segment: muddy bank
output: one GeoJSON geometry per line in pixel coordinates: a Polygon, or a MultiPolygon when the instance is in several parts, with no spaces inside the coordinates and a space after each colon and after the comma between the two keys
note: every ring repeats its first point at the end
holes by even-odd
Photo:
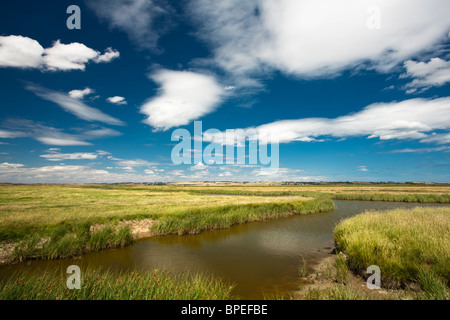
{"type": "MultiPolygon", "coordinates": [[[[154,225],[154,220],[150,219],[145,219],[141,220],[133,220],[121,221],[114,227],[115,231],[119,230],[122,226],[128,226],[130,229],[132,237],[134,241],[151,237],[154,235],[151,231],[151,227],[154,225]]],[[[2,242],[0,245],[0,265],[4,265],[11,264],[17,262],[15,258],[14,251],[18,244],[13,242],[2,242]]],[[[96,224],[91,226],[89,231],[90,235],[101,230],[107,226],[104,224],[96,224]]],[[[44,245],[50,239],[47,237],[41,239],[38,243],[35,248],[41,250],[44,245]]]]}

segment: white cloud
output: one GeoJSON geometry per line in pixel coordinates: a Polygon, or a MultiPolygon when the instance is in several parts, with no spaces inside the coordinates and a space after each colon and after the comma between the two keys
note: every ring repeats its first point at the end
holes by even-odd
{"type": "MultiPolygon", "coordinates": [[[[59,129],[47,126],[32,121],[20,119],[10,119],[5,122],[4,127],[9,130],[0,130],[0,133],[8,133],[0,137],[5,138],[12,138],[27,137],[38,141],[44,144],[56,146],[87,146],[92,144],[84,140],[107,138],[121,135],[121,133],[112,129],[104,128],[92,130],[86,130],[83,132],[76,134],[71,134],[63,132],[59,129]]],[[[58,151],[56,147],[54,151],[58,151]]]]}
{"type": "Polygon", "coordinates": [[[4,169],[7,168],[7,169],[12,168],[19,168],[25,166],[22,164],[11,163],[5,162],[0,164],[0,168],[4,169]]]}
{"type": "Polygon", "coordinates": [[[61,165],[37,167],[27,167],[22,164],[6,163],[0,163],[0,181],[4,182],[39,183],[80,183],[123,182],[189,181],[222,181],[226,180],[231,181],[312,181],[325,180],[325,178],[320,176],[309,176],[304,174],[303,170],[295,169],[280,168],[278,171],[261,173],[261,171],[255,168],[227,167],[225,169],[215,166],[209,166],[207,170],[194,171],[186,170],[171,170],[166,172],[162,169],[154,166],[147,167],[142,173],[137,173],[133,166],[123,167],[107,167],[104,169],[96,169],[92,167],[94,163],[90,165],[61,165]],[[113,173],[108,170],[121,169],[120,173],[113,173]]]}
{"type": "Polygon", "coordinates": [[[435,133],[421,140],[420,142],[427,143],[434,143],[439,145],[446,144],[450,144],[450,133],[442,134],[435,134],[435,133]]]}
{"type": "MultiPolygon", "coordinates": [[[[190,13],[199,28],[197,35],[208,43],[213,49],[213,62],[236,78],[236,85],[259,85],[254,76],[269,70],[280,70],[287,74],[303,77],[322,77],[334,76],[346,69],[364,65],[368,68],[375,68],[380,71],[386,71],[426,50],[431,50],[447,37],[450,24],[450,2],[446,0],[393,0],[251,0],[247,1],[235,0],[212,1],[206,0],[192,0],[190,6],[190,13]],[[381,29],[371,31],[367,26],[367,22],[373,13],[367,11],[373,4],[381,9],[381,29]]],[[[204,64],[212,62],[203,60],[204,64]]]]}
{"type": "Polygon", "coordinates": [[[80,140],[76,138],[64,137],[58,137],[38,136],[40,137],[35,137],[35,140],[47,145],[66,146],[85,146],[92,145],[91,143],[80,140]]]}
{"type": "Polygon", "coordinates": [[[235,180],[240,181],[244,180],[247,181],[296,181],[301,182],[322,181],[326,179],[322,176],[311,176],[305,175],[304,171],[299,169],[281,168],[270,170],[263,170],[257,169],[253,170],[250,174],[241,174],[235,175],[235,180]],[[240,177],[241,179],[237,178],[240,177]]]}
{"type": "Polygon", "coordinates": [[[88,139],[92,139],[108,137],[113,137],[122,135],[123,134],[115,130],[107,128],[100,128],[102,129],[89,130],[85,131],[82,135],[84,137],[88,139]]]}
{"type": "Polygon", "coordinates": [[[406,68],[406,73],[401,75],[401,78],[413,78],[413,81],[409,83],[405,86],[408,94],[417,92],[419,90],[422,92],[434,86],[441,86],[449,82],[450,82],[450,61],[446,61],[439,58],[433,58],[428,62],[417,62],[409,60],[404,63],[404,67],[406,68]]]}
{"type": "Polygon", "coordinates": [[[98,52],[80,43],[62,44],[58,39],[53,45],[53,47],[45,49],[44,61],[48,69],[53,71],[60,70],[85,70],[85,65],[88,61],[93,59],[98,56],[98,52]]]}
{"type": "Polygon", "coordinates": [[[105,51],[105,53],[97,56],[94,60],[94,62],[99,63],[108,63],[113,60],[120,57],[120,52],[111,48],[112,47],[108,47],[105,51]]]}
{"type": "Polygon", "coordinates": [[[360,166],[356,169],[359,171],[363,172],[367,172],[370,170],[365,166],[360,166]]]}
{"type": "Polygon", "coordinates": [[[115,97],[111,97],[107,98],[107,101],[113,104],[120,105],[126,105],[127,103],[124,97],[118,96],[113,96],[115,97]]]}
{"type": "Polygon", "coordinates": [[[196,170],[204,170],[208,168],[208,165],[206,165],[201,162],[199,162],[199,163],[193,166],[191,166],[191,170],[195,171],[196,170]]]}
{"type": "Polygon", "coordinates": [[[440,152],[444,151],[445,152],[450,152],[450,146],[441,146],[443,147],[427,148],[418,148],[416,149],[408,148],[390,151],[386,153],[392,154],[405,153],[423,153],[440,152]]]}
{"type": "Polygon", "coordinates": [[[43,70],[57,71],[84,70],[88,62],[101,63],[108,62],[120,56],[119,52],[111,48],[107,48],[104,54],[88,47],[81,43],[76,42],[68,44],[63,44],[58,40],[54,42],[52,47],[44,49],[36,40],[27,37],[11,35],[9,36],[0,36],[0,67],[35,68],[43,70]]]}
{"type": "Polygon", "coordinates": [[[72,98],[77,99],[82,99],[86,96],[94,93],[95,92],[93,89],[86,87],[85,89],[81,90],[72,90],[69,92],[69,96],[72,98]]]}
{"type": "Polygon", "coordinates": [[[79,118],[88,121],[97,121],[105,123],[112,125],[124,125],[123,122],[113,117],[108,115],[97,109],[88,106],[81,101],[63,93],[44,88],[33,84],[30,84],[25,87],[43,99],[56,103],[66,111],[73,114],[79,118]]]}
{"type": "Polygon", "coordinates": [[[74,160],[93,160],[97,159],[99,155],[94,153],[84,153],[80,152],[76,153],[57,153],[53,152],[48,154],[40,155],[40,157],[47,159],[45,160],[53,161],[74,160]]]}
{"type": "Polygon", "coordinates": [[[130,168],[137,167],[141,167],[152,166],[156,163],[154,163],[144,160],[139,159],[135,160],[125,160],[119,159],[119,162],[118,160],[117,165],[124,167],[132,167],[130,168]]]}
{"type": "MultiPolygon", "coordinates": [[[[283,120],[265,124],[255,128],[249,128],[236,131],[237,139],[243,134],[251,139],[260,138],[260,143],[265,141],[272,142],[288,143],[294,141],[301,141],[305,142],[318,141],[316,138],[330,136],[336,138],[359,137],[378,138],[382,140],[399,139],[427,139],[427,133],[436,130],[448,130],[450,126],[450,97],[431,100],[423,99],[413,99],[400,102],[384,103],[376,103],[368,106],[358,112],[332,119],[324,118],[308,118],[293,120],[283,120]]],[[[206,140],[211,141],[214,137],[218,143],[220,139],[213,135],[205,135],[206,140]]]]}
{"type": "Polygon", "coordinates": [[[212,76],[191,72],[179,71],[161,70],[151,75],[151,77],[160,87],[158,95],[144,103],[141,108],[141,113],[149,115],[145,122],[157,130],[165,131],[171,128],[187,124],[215,110],[221,99],[223,92],[222,88],[212,76]]]}
{"type": "Polygon", "coordinates": [[[127,33],[130,39],[138,46],[142,48],[155,49],[161,33],[165,31],[170,24],[168,20],[172,11],[170,7],[167,3],[161,4],[162,1],[146,0],[88,0],[87,5],[94,10],[99,18],[106,21],[111,28],[116,28],[127,33]]]}
{"type": "Polygon", "coordinates": [[[13,138],[24,137],[27,135],[22,132],[18,131],[1,130],[0,128],[0,138],[9,138],[7,139],[13,138]]]}
{"type": "Polygon", "coordinates": [[[10,35],[12,36],[0,36],[0,67],[36,68],[40,68],[43,63],[44,48],[35,40],[26,37],[10,35]]]}

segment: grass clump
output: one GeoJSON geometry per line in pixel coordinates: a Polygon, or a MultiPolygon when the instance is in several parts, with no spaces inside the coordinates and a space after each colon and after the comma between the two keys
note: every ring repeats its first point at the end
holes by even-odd
{"type": "Polygon", "coordinates": [[[392,286],[407,286],[413,283],[420,285],[428,297],[441,299],[447,296],[450,276],[450,208],[446,207],[436,208],[424,208],[419,207],[409,210],[399,209],[382,212],[372,211],[363,213],[343,221],[335,228],[334,236],[338,249],[344,251],[348,257],[348,266],[363,274],[369,265],[378,265],[381,270],[382,283],[392,286]]]}
{"type": "Polygon", "coordinates": [[[19,261],[23,261],[29,259],[51,259],[66,258],[76,256],[86,252],[112,248],[123,247],[130,244],[133,240],[129,226],[123,226],[119,228],[115,228],[109,225],[106,226],[100,230],[90,234],[88,225],[83,224],[75,228],[61,226],[55,227],[47,233],[39,233],[27,236],[16,245],[13,252],[14,258],[19,261]]]}
{"type": "Polygon", "coordinates": [[[298,270],[298,276],[301,278],[305,278],[308,274],[307,265],[306,261],[303,256],[302,259],[303,260],[299,263],[298,270]]]}
{"type": "Polygon", "coordinates": [[[93,251],[109,248],[115,248],[119,247],[122,248],[130,244],[133,240],[131,234],[131,230],[129,226],[122,226],[116,231],[112,226],[108,225],[99,230],[93,233],[90,238],[88,243],[88,247],[93,251]]]}
{"type": "Polygon", "coordinates": [[[339,253],[336,257],[336,275],[335,277],[337,282],[344,283],[345,283],[348,277],[349,271],[345,255],[343,253],[339,253]]]}
{"type": "Polygon", "coordinates": [[[180,214],[174,215],[167,215],[158,220],[156,224],[152,227],[152,231],[156,234],[162,235],[173,234],[195,234],[205,230],[227,228],[233,225],[249,222],[261,221],[290,216],[296,214],[308,214],[326,211],[334,210],[334,204],[331,200],[324,198],[314,199],[281,203],[268,203],[225,206],[206,210],[201,209],[193,210],[180,214]]]}
{"type": "Polygon", "coordinates": [[[89,269],[82,271],[81,289],[69,290],[66,285],[68,275],[61,273],[49,273],[39,274],[35,273],[15,275],[0,284],[0,300],[201,300],[222,300],[231,299],[231,293],[233,286],[226,284],[220,280],[202,274],[192,275],[185,273],[173,274],[168,271],[155,270],[150,272],[141,272],[135,271],[118,273],[110,271],[89,269]]]}

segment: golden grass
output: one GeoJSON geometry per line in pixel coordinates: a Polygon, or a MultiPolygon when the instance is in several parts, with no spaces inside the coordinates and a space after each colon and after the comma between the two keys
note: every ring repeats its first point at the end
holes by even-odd
{"type": "Polygon", "coordinates": [[[426,290],[428,286],[441,287],[441,296],[445,296],[445,286],[449,284],[450,274],[450,207],[444,207],[428,208],[418,207],[410,210],[401,209],[391,210],[384,212],[372,211],[363,213],[343,221],[337,226],[334,232],[334,236],[338,249],[344,251],[348,256],[348,264],[352,269],[363,273],[368,266],[373,265],[380,266],[382,279],[403,285],[413,282],[418,283],[426,290]]]}
{"type": "Polygon", "coordinates": [[[238,205],[272,203],[284,203],[308,200],[308,198],[298,196],[292,197],[229,196],[225,195],[192,194],[182,191],[173,191],[167,190],[161,193],[160,188],[153,187],[135,188],[131,187],[123,188],[99,187],[91,188],[85,186],[67,185],[43,186],[15,185],[13,186],[0,186],[0,230],[17,225],[31,225],[37,227],[57,224],[68,221],[75,221],[94,220],[99,222],[117,219],[125,219],[145,216],[155,218],[169,214],[174,215],[180,214],[193,209],[205,209],[231,205],[238,205]]]}

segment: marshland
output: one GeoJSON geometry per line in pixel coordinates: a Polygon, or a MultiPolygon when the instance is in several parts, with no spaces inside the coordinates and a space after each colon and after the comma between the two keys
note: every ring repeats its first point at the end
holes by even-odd
{"type": "Polygon", "coordinates": [[[450,188],[446,185],[311,185],[294,186],[259,184],[202,184],[192,185],[172,184],[157,186],[132,184],[124,185],[0,185],[0,256],[3,265],[0,269],[0,299],[246,299],[448,299],[450,246],[450,188]],[[378,265],[382,271],[382,290],[376,292],[365,289],[365,270],[370,265],[378,265]],[[70,265],[80,265],[82,272],[82,289],[73,291],[66,288],[66,268],[70,265]]]}

